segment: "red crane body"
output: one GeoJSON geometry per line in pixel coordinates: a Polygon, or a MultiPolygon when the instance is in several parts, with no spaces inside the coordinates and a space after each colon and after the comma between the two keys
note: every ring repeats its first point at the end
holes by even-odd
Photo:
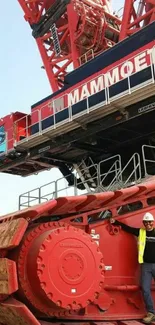
{"type": "MultiPolygon", "coordinates": [[[[88,151],[73,152],[71,155],[63,157],[61,152],[68,151],[68,140],[79,136],[72,133],[78,127],[87,128],[90,123],[98,118],[98,113],[94,111],[97,103],[101,102],[106,106],[99,119],[114,111],[120,104],[116,103],[111,109],[110,105],[116,97],[116,91],[112,91],[114,86],[118,88],[122,81],[128,81],[128,85],[122,87],[122,96],[125,89],[130,94],[135,87],[131,79],[134,79],[134,74],[144,70],[150,65],[152,84],[154,80],[153,69],[154,59],[154,40],[153,27],[149,29],[153,36],[149,41],[149,31],[144,31],[154,20],[154,13],[155,3],[151,0],[137,2],[125,0],[123,17],[121,21],[113,12],[111,6],[111,1],[105,0],[98,0],[94,1],[88,0],[43,1],[37,0],[28,1],[24,0],[18,0],[24,12],[24,16],[32,28],[32,34],[36,41],[43,61],[43,66],[48,76],[51,87],[54,93],[32,106],[30,114],[25,114],[19,119],[11,117],[12,125],[10,123],[10,116],[0,119],[0,170],[19,175],[25,176],[53,166],[59,167],[61,163],[68,163],[67,168],[73,165],[73,157],[77,160],[82,160],[83,155],[89,155],[88,151]],[[53,148],[54,155],[50,155],[50,160],[34,156],[37,145],[51,149],[47,140],[54,137],[58,143],[58,138],[62,133],[65,137],[70,131],[70,137],[66,139],[65,150],[60,138],[59,158],[55,153],[55,148],[53,148]],[[139,34],[135,39],[127,36],[133,35],[137,32],[147,34],[147,40],[139,34]],[[33,156],[34,162],[29,160],[29,156],[33,156]],[[87,114],[93,115],[87,120],[87,114]],[[68,73],[72,68],[74,72],[68,73]],[[97,93],[99,98],[95,97],[97,93]],[[153,51],[151,53],[145,51],[153,51]]],[[[102,147],[97,138],[93,141],[91,136],[87,141],[91,147],[93,142],[102,151],[102,147]]],[[[105,146],[109,152],[116,149],[107,142],[105,146]]],[[[136,150],[142,144],[138,143],[136,150]]],[[[88,137],[86,132],[84,139],[88,137]]],[[[78,133],[82,134],[80,128],[78,133]]],[[[127,107],[127,102],[123,108],[127,107]]],[[[122,106],[120,110],[122,115],[122,106]]],[[[36,150],[45,150],[40,148],[36,150]]],[[[145,96],[148,96],[148,91],[145,96]]]]}
{"type": "MultiPolygon", "coordinates": [[[[16,112],[0,120],[0,158],[1,171],[24,176],[56,165],[58,160],[61,171],[64,167],[71,170],[84,154],[84,144],[97,155],[99,151],[101,156],[112,149],[104,145],[105,134],[98,134],[106,121],[101,119],[114,113],[114,123],[128,121],[130,116],[134,128],[133,115],[129,116],[132,108],[139,104],[140,100],[145,102],[145,106],[138,106],[141,115],[148,110],[147,101],[153,102],[155,78],[154,69],[155,58],[154,54],[155,38],[154,18],[155,0],[142,1],[136,6],[134,1],[125,0],[124,12],[122,21],[112,12],[110,0],[70,0],[62,1],[18,0],[31,27],[33,36],[35,38],[54,94],[34,105],[30,115],[16,112]],[[79,130],[79,124],[81,128],[77,138],[83,133],[87,143],[77,142],[82,151],[81,155],[71,153],[75,133],[70,135],[70,131],[79,130]],[[72,66],[76,70],[67,75],[67,70],[72,66]],[[48,160],[44,161],[44,152],[48,153],[48,160]],[[97,131],[88,130],[93,124],[97,131]],[[72,161],[68,159],[66,152],[70,154],[72,161]],[[95,132],[99,135],[93,138],[95,132]],[[32,156],[31,148],[35,151],[32,156]],[[55,156],[55,152],[61,156],[55,156]],[[10,167],[6,168],[8,162],[10,167]],[[99,120],[100,124],[95,124],[99,120]]],[[[153,181],[118,190],[98,193],[93,192],[79,196],[60,197],[32,207],[4,216],[0,220],[0,325],[35,325],[68,324],[72,321],[80,325],[85,323],[98,325],[102,322],[109,325],[119,324],[124,325],[140,325],[139,319],[143,318],[145,311],[139,280],[140,271],[137,259],[137,243],[134,237],[124,232],[121,228],[110,225],[109,217],[118,218],[125,223],[138,227],[142,226],[142,215],[148,210],[155,215],[155,203],[154,199],[155,187],[153,181]]],[[[84,183],[92,176],[91,171],[87,169],[87,175],[81,173],[76,184],[85,176],[84,183]]],[[[99,164],[102,187],[105,180],[105,169],[99,164]]],[[[152,113],[148,133],[154,132],[154,121],[152,113]]],[[[117,146],[117,131],[114,135],[114,146],[117,146]]],[[[146,125],[142,119],[143,125],[142,134],[146,129],[146,125]]],[[[127,152],[129,147],[123,148],[123,152],[127,152]]],[[[73,177],[68,180],[72,186],[73,177]]],[[[137,132],[137,124],[132,132],[137,132]]],[[[116,173],[119,182],[121,175],[116,173]]]]}
{"type": "Polygon", "coordinates": [[[46,323],[51,325],[55,316],[60,324],[72,320],[81,324],[84,320],[88,322],[92,320],[96,323],[100,321],[110,322],[111,325],[118,320],[125,325],[124,320],[139,319],[144,316],[145,310],[139,283],[139,268],[137,260],[137,244],[135,238],[131,235],[127,234],[119,227],[110,226],[108,219],[100,219],[99,214],[110,210],[111,217],[118,217],[126,223],[141,228],[142,216],[148,209],[151,213],[155,212],[154,206],[149,206],[147,202],[151,202],[155,190],[153,182],[118,191],[74,197],[64,197],[5,216],[1,220],[0,229],[1,233],[0,244],[0,263],[1,277],[0,296],[1,300],[0,309],[0,316],[1,324],[10,325],[14,323],[37,325],[46,323]],[[126,212],[129,206],[133,207],[133,212],[126,212]],[[137,199],[142,208],[137,211],[137,199]],[[57,217],[57,221],[52,221],[57,217]]]}

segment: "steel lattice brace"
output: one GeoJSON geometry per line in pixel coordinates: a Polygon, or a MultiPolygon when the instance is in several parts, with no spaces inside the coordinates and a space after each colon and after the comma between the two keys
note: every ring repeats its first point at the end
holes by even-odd
{"type": "Polygon", "coordinates": [[[126,0],[124,5],[124,9],[122,21],[120,36],[120,41],[136,32],[137,31],[142,28],[149,24],[155,20],[155,0],[143,0],[139,1],[131,0],[126,0]]]}
{"type": "Polygon", "coordinates": [[[112,15],[111,5],[109,0],[82,0],[68,0],[64,1],[46,0],[42,1],[38,0],[33,0],[29,1],[25,0],[18,0],[25,14],[25,18],[29,23],[33,31],[32,33],[36,40],[42,58],[44,70],[45,69],[53,91],[56,91],[63,86],[65,73],[66,74],[69,68],[77,68],[80,64],[85,62],[102,51],[114,45],[118,41],[120,25],[120,20],[116,17],[112,15]]]}

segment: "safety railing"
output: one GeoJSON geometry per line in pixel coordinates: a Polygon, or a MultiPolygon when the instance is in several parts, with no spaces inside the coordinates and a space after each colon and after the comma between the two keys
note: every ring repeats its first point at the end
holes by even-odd
{"type": "Polygon", "coordinates": [[[98,109],[99,107],[108,105],[116,100],[134,92],[139,89],[155,82],[154,74],[155,54],[155,50],[153,47],[152,51],[148,49],[140,53],[138,59],[136,54],[127,61],[119,64],[112,69],[80,85],[79,87],[72,89],[70,93],[65,93],[64,95],[50,101],[49,100],[41,106],[40,106],[38,114],[38,121],[36,127],[34,121],[33,114],[37,114],[32,111],[32,123],[26,127],[34,130],[28,138],[28,139],[39,134],[45,133],[50,129],[55,129],[59,127],[63,124],[68,123],[81,116],[91,113],[94,109],[98,109]],[[140,79],[135,80],[138,73],[144,71],[140,79]],[[98,97],[93,98],[96,94],[98,97]],[[138,64],[140,68],[136,68],[138,64]],[[145,54],[150,52],[150,54],[145,54]]]}
{"type": "Polygon", "coordinates": [[[68,94],[68,102],[70,114],[70,121],[74,120],[74,119],[89,113],[93,110],[97,109],[98,107],[102,105],[103,106],[108,104],[107,92],[106,90],[104,78],[104,74],[101,74],[96,77],[89,80],[89,82],[86,82],[75,88],[68,94]],[[96,97],[94,103],[93,96],[98,94],[99,96],[100,94],[98,102],[96,97]]]}
{"type": "Polygon", "coordinates": [[[55,180],[42,186],[36,188],[27,192],[26,192],[19,196],[19,204],[20,208],[24,208],[32,206],[46,202],[57,197],[57,191],[56,193],[57,188],[55,180]]]}
{"type": "MultiPolygon", "coordinates": [[[[26,115],[22,117],[21,118],[14,122],[14,133],[15,137],[13,137],[17,139],[17,136],[20,140],[21,137],[25,136],[25,138],[28,138],[30,135],[30,128],[29,115],[26,115]],[[22,123],[25,127],[21,129],[21,125],[22,123]]],[[[38,117],[39,119],[39,114],[38,117]]]]}
{"type": "Polygon", "coordinates": [[[141,61],[139,61],[139,68],[137,71],[135,68],[137,65],[136,56],[131,57],[129,60],[124,62],[123,66],[120,64],[113,69],[110,70],[106,75],[105,79],[105,83],[107,91],[107,100],[108,104],[109,104],[116,100],[134,92],[146,86],[155,82],[154,70],[155,58],[155,48],[153,48],[152,51],[148,50],[146,50],[140,53],[141,57],[142,58],[143,58],[143,54],[149,53],[144,60],[144,62],[146,58],[146,62],[144,63],[143,68],[140,68],[141,61]],[[115,79],[113,83],[113,85],[109,85],[107,80],[107,76],[110,76],[110,72],[112,75],[112,71],[113,72],[115,79]],[[138,73],[143,71],[143,76],[137,81],[134,80],[138,73]],[[122,82],[123,80],[123,91],[119,93],[118,89],[117,89],[122,82]],[[147,69],[149,69],[146,73],[146,77],[144,71],[147,69]],[[122,73],[120,67],[124,67],[122,73]],[[116,83],[118,87],[115,87],[116,83]],[[148,60],[150,61],[148,63],[147,60],[148,60]],[[120,78],[120,80],[117,79],[120,78]],[[114,73],[115,70],[115,75],[114,73]]]}
{"type": "Polygon", "coordinates": [[[83,164],[81,167],[76,165],[76,170],[77,170],[75,174],[75,183],[76,195],[82,194],[81,193],[82,190],[88,192],[94,192],[96,188],[98,185],[98,178],[99,180],[98,173],[98,165],[93,163],[90,165],[86,165],[85,168],[83,164]]]}
{"type": "MultiPolygon", "coordinates": [[[[12,128],[18,130],[18,126],[22,121],[26,128],[22,128],[21,139],[19,139],[20,131],[19,132],[18,137],[10,137],[7,130],[6,141],[6,153],[12,142],[12,149],[18,144],[29,140],[36,136],[44,134],[50,130],[56,129],[62,125],[72,122],[75,119],[91,113],[92,111],[110,104],[114,101],[127,95],[131,94],[137,90],[150,84],[154,84],[155,80],[154,72],[155,58],[155,48],[151,49],[153,50],[147,49],[139,54],[132,57],[127,61],[119,64],[105,73],[98,76],[80,85],[79,87],[72,89],[70,93],[66,93],[62,96],[49,100],[40,105],[37,109],[33,108],[31,113],[31,117],[27,115],[15,122],[14,126],[12,128]],[[143,71],[140,78],[136,76],[143,71]]],[[[12,134],[14,134],[13,130],[12,134]]]]}
{"type": "Polygon", "coordinates": [[[122,174],[121,176],[122,167],[121,156],[119,155],[115,155],[100,162],[99,165],[99,171],[98,176],[99,174],[99,179],[98,186],[101,187],[102,187],[103,191],[111,188],[115,185],[113,184],[117,184],[121,182],[122,182],[122,174]],[[104,170],[104,173],[102,173],[102,170],[104,170]],[[110,163],[110,168],[109,166],[110,163]],[[107,167],[108,165],[108,169],[107,167]]]}
{"type": "MultiPolygon", "coordinates": [[[[133,185],[136,183],[140,182],[140,181],[142,178],[142,169],[141,165],[140,156],[138,153],[134,153],[122,170],[121,170],[119,175],[118,176],[119,180],[118,184],[116,181],[117,189],[118,187],[122,188],[128,186],[133,185]]],[[[110,188],[111,187],[107,188],[110,189],[110,188]]]]}
{"type": "Polygon", "coordinates": [[[75,181],[73,181],[73,186],[68,186],[71,175],[67,175],[69,176],[59,178],[58,180],[50,182],[41,186],[31,190],[24,193],[19,196],[19,209],[24,208],[30,207],[56,198],[59,197],[64,196],[68,196],[77,195],[77,191],[75,183],[75,181]]]}
{"type": "Polygon", "coordinates": [[[71,114],[70,107],[68,105],[68,94],[64,94],[64,95],[53,100],[53,107],[55,119],[54,124],[56,128],[57,123],[59,126],[70,121],[71,119],[71,114]]]}
{"type": "Polygon", "coordinates": [[[82,195],[86,193],[97,192],[117,189],[125,186],[129,186],[140,181],[142,176],[141,173],[141,165],[139,153],[135,153],[130,159],[127,163],[123,169],[122,167],[121,156],[117,155],[109,158],[102,161],[98,164],[93,164],[90,166],[86,166],[85,170],[80,168],[75,174],[71,174],[66,177],[62,177],[55,181],[51,182],[20,195],[19,198],[19,209],[32,206],[36,204],[39,204],[55,198],[63,196],[82,195]],[[91,175],[88,178],[88,173],[91,175]],[[93,169],[93,174],[92,171],[92,167],[93,169]]]}
{"type": "Polygon", "coordinates": [[[32,111],[31,119],[33,116],[33,119],[37,121],[37,122],[31,123],[30,122],[30,115],[26,115],[14,122],[14,123],[5,133],[4,139],[2,143],[0,143],[0,157],[3,156],[5,156],[14,150],[18,142],[23,141],[28,141],[29,138],[32,131],[33,127],[37,126],[37,132],[39,132],[41,131],[41,127],[38,127],[38,123],[39,121],[39,124],[41,120],[40,117],[40,111],[38,110],[34,111],[32,111]],[[25,127],[22,126],[24,125],[25,127]]]}
{"type": "Polygon", "coordinates": [[[151,145],[143,145],[142,148],[143,163],[144,167],[144,173],[145,177],[151,176],[154,175],[155,165],[155,146],[151,145]]]}
{"type": "Polygon", "coordinates": [[[14,138],[14,145],[18,144],[17,143],[17,142],[26,141],[30,138],[33,133],[40,133],[42,132],[41,121],[41,112],[38,108],[37,110],[32,110],[31,114],[31,118],[28,114],[24,116],[18,120],[14,122],[14,130],[18,130],[15,132],[18,133],[18,139],[20,136],[21,140],[18,141],[17,138],[17,134],[14,138]],[[22,124],[26,126],[24,127],[22,127],[21,131],[20,129],[22,124]],[[35,132],[34,130],[35,128],[35,132]]]}
{"type": "Polygon", "coordinates": [[[86,52],[86,53],[79,57],[78,61],[79,59],[79,62],[80,66],[84,64],[93,59],[95,55],[94,56],[94,51],[95,50],[91,49],[86,52]]]}
{"type": "Polygon", "coordinates": [[[44,185],[31,190],[24,193],[19,196],[19,209],[33,206],[38,204],[43,203],[52,199],[63,196],[74,196],[83,194],[91,191],[91,189],[90,188],[84,191],[84,190],[77,188],[82,186],[84,189],[84,181],[79,181],[78,183],[78,177],[77,179],[73,177],[73,184],[69,185],[70,183],[71,175],[67,175],[69,176],[59,178],[58,180],[50,182],[44,185]]]}
{"type": "Polygon", "coordinates": [[[67,196],[77,195],[76,181],[74,177],[74,180],[72,176],[72,181],[70,184],[71,175],[67,175],[69,176],[59,178],[56,182],[56,197],[67,196]],[[73,185],[68,185],[71,184],[73,185]]]}
{"type": "Polygon", "coordinates": [[[19,204],[20,208],[27,208],[32,206],[37,205],[46,201],[42,200],[40,192],[41,192],[41,188],[39,187],[37,188],[36,188],[27,192],[26,192],[19,196],[19,204]]]}
{"type": "Polygon", "coordinates": [[[61,125],[69,122],[70,120],[70,111],[68,105],[68,94],[64,94],[63,96],[56,98],[45,104],[41,107],[40,112],[40,122],[39,126],[40,126],[39,132],[43,132],[41,133],[47,132],[50,128],[50,130],[55,129],[57,125],[61,125]]]}

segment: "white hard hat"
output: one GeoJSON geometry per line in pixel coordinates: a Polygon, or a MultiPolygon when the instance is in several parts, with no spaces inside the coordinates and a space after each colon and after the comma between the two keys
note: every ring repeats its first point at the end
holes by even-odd
{"type": "Polygon", "coordinates": [[[153,215],[149,212],[145,213],[143,217],[143,221],[154,221],[154,219],[153,215]]]}

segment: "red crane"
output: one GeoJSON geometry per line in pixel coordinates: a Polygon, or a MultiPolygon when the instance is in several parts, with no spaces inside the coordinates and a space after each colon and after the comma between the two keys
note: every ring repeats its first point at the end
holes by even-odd
{"type": "MultiPolygon", "coordinates": [[[[50,186],[50,193],[41,195],[43,186],[38,189],[38,205],[34,205],[36,189],[23,194],[24,202],[20,205],[29,208],[1,217],[0,224],[0,325],[12,325],[17,324],[30,325],[68,325],[72,324],[83,325],[101,325],[142,325],[141,319],[145,312],[139,280],[140,269],[138,265],[135,239],[125,233],[120,226],[109,224],[108,218],[118,218],[136,227],[141,227],[143,214],[149,210],[155,216],[155,182],[147,177],[154,175],[153,145],[144,144],[142,148],[142,156],[137,152],[129,159],[130,147],[135,148],[134,138],[142,138],[136,145],[147,139],[154,142],[155,104],[154,100],[155,82],[153,55],[153,49],[155,45],[155,22],[144,30],[121,43],[76,71],[78,81],[69,85],[69,94],[66,86],[57,93],[32,106],[31,115],[18,112],[9,115],[1,119],[0,132],[2,170],[8,173],[25,175],[34,172],[57,165],[68,180],[67,171],[72,171],[73,166],[79,173],[79,179],[70,174],[69,185],[78,188],[78,182],[88,187],[88,194],[54,198],[58,191],[57,181],[53,190],[50,186]],[[119,154],[98,162],[98,158],[111,153],[111,144],[119,149],[117,133],[126,140],[122,144],[123,153],[127,160],[126,167],[119,154]],[[82,90],[79,96],[72,104],[60,102],[61,95],[73,95],[74,90],[82,90]],[[86,148],[97,156],[95,165],[91,157],[83,160],[86,148]],[[151,147],[151,159],[147,159],[147,148],[151,147]],[[112,191],[109,185],[119,185],[118,190],[112,191]],[[112,158],[117,159],[107,168],[107,162],[112,158]],[[81,126],[73,133],[76,122],[81,126]],[[79,161],[82,156],[82,163],[78,166],[75,161],[79,161]],[[55,106],[52,102],[60,104],[60,110],[55,106]],[[4,168],[10,158],[10,167],[4,168]],[[69,150],[71,161],[66,158],[69,150]],[[105,121],[103,110],[108,114],[105,121]],[[106,146],[112,135],[110,145],[106,146]],[[79,132],[83,135],[79,141],[79,132]],[[128,172],[122,175],[128,166],[128,172]],[[108,141],[105,143],[105,132],[108,141]],[[133,169],[129,165],[133,161],[133,169]],[[127,188],[119,188],[123,184],[127,188]],[[103,193],[95,193],[103,189],[103,193]],[[112,80],[107,85],[106,80],[112,80]],[[115,174],[113,179],[113,165],[115,174]],[[103,66],[107,59],[107,65],[103,66]],[[78,82],[79,88],[75,88],[78,82]],[[45,112],[42,118],[41,112],[45,112]],[[119,124],[123,124],[122,130],[119,124]],[[71,136],[74,141],[70,142],[71,136]],[[82,149],[82,154],[78,150],[82,149]],[[134,176],[134,186],[132,181],[134,176]]],[[[36,40],[53,92],[62,87],[67,70],[71,65],[75,68],[100,53],[154,21],[155,0],[144,1],[126,0],[122,21],[113,15],[109,0],[55,0],[18,0],[25,13],[25,18],[31,26],[33,35],[36,40]]],[[[155,291],[153,290],[153,299],[155,299],[155,291]]],[[[72,73],[69,77],[73,80],[72,73]]],[[[80,186],[80,190],[86,189],[80,186]]]]}
{"type": "Polygon", "coordinates": [[[113,15],[111,7],[110,0],[82,0],[33,0],[29,1],[25,0],[18,0],[25,14],[25,18],[29,23],[32,29],[32,35],[36,40],[42,59],[51,87],[54,92],[63,86],[64,82],[64,77],[68,70],[74,69],[113,45],[118,42],[121,22],[118,17],[113,15]]]}

